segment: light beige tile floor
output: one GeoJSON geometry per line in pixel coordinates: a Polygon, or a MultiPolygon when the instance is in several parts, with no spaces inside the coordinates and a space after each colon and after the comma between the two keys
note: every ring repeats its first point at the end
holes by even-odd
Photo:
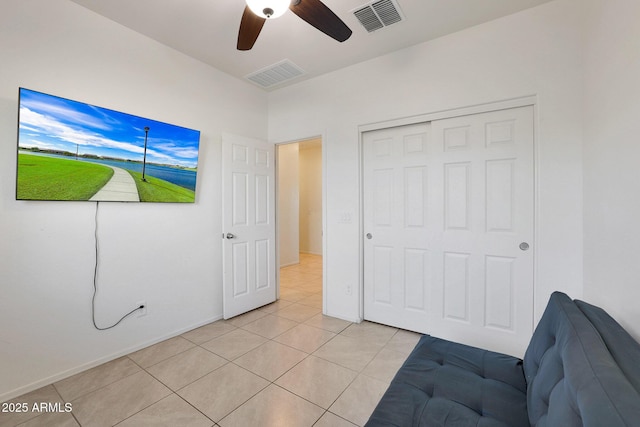
{"type": "Polygon", "coordinates": [[[94,368],[17,398],[11,402],[46,402],[71,403],[73,411],[56,413],[0,413],[0,427],[19,426],[65,427],[80,426],[179,426],[190,427],[233,426],[324,427],[363,426],[395,373],[418,341],[418,334],[368,322],[357,324],[322,315],[322,257],[301,253],[300,264],[281,269],[280,298],[277,302],[229,320],[212,323],[94,368]]]}

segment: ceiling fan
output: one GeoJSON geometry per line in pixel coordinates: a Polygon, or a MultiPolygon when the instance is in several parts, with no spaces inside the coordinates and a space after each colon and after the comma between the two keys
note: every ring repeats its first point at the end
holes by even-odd
{"type": "Polygon", "coordinates": [[[341,19],[319,0],[246,0],[247,5],[245,9],[241,20],[237,44],[237,50],[250,50],[255,43],[266,20],[279,17],[289,9],[299,17],[319,30],[338,41],[343,42],[351,36],[352,32],[341,19]]]}

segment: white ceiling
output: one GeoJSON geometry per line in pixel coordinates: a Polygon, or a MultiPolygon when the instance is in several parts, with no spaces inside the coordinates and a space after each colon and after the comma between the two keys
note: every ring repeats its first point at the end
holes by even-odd
{"type": "Polygon", "coordinates": [[[279,18],[267,21],[253,49],[249,51],[236,51],[238,28],[245,4],[243,0],[73,0],[72,1],[148,37],[236,77],[241,78],[286,59],[290,60],[306,73],[302,76],[272,88],[277,88],[326,73],[413,45],[470,27],[544,3],[551,0],[397,0],[406,20],[369,34],[351,13],[368,0],[323,0],[353,31],[352,37],[343,43],[339,43],[314,28],[289,11],[279,18]]]}

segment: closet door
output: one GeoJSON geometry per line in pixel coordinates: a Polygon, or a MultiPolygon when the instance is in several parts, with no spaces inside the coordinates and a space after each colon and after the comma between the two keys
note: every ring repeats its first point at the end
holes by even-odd
{"type": "Polygon", "coordinates": [[[430,124],[419,124],[364,133],[363,143],[364,223],[364,319],[421,332],[425,331],[431,313],[433,260],[432,246],[435,228],[430,226],[430,207],[435,201],[428,187],[430,180],[429,148],[430,124]]]}
{"type": "Polygon", "coordinates": [[[533,242],[534,230],[533,107],[522,107],[434,121],[429,124],[407,126],[364,133],[363,149],[364,161],[364,314],[366,319],[486,348],[522,356],[533,330],[533,242]]]}

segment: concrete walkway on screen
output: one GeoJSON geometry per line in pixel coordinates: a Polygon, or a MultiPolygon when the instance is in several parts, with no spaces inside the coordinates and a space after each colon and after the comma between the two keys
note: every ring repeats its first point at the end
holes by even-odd
{"type": "Polygon", "coordinates": [[[117,167],[109,166],[114,170],[114,174],[110,180],[89,200],[92,201],[114,201],[135,202],[139,202],[139,196],[135,182],[132,176],[125,170],[117,167]]]}

